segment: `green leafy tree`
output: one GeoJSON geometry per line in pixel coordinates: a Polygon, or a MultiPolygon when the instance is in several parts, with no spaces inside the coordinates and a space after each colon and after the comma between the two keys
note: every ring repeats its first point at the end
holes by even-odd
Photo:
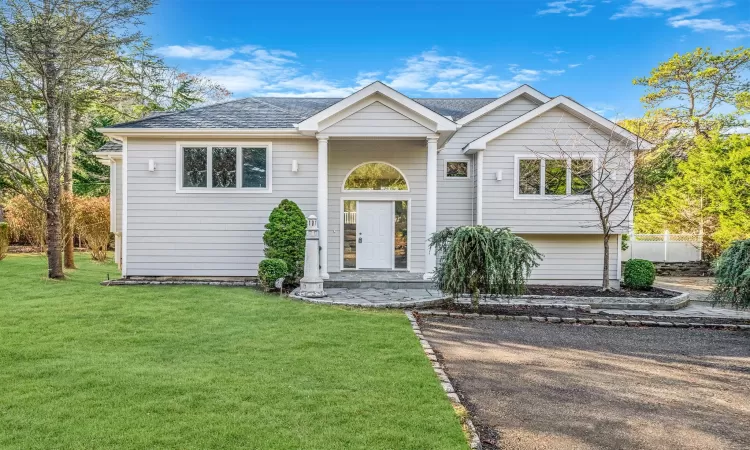
{"type": "Polygon", "coordinates": [[[747,77],[747,73],[750,68],[750,50],[740,47],[717,54],[712,53],[709,48],[699,48],[694,51],[675,55],[652,70],[649,76],[635,79],[633,83],[646,88],[646,94],[640,99],[649,111],[660,113],[674,129],[691,129],[695,136],[702,135],[706,138],[711,131],[744,124],[743,115],[750,111],[750,82],[747,77]],[[728,113],[718,114],[724,108],[731,108],[728,113]]]}
{"type": "Polygon", "coordinates": [[[447,228],[433,234],[429,241],[430,248],[435,249],[438,259],[434,279],[438,289],[455,297],[466,294],[472,295],[472,304],[477,310],[480,295],[518,295],[525,291],[526,280],[530,275],[532,269],[538,266],[542,256],[529,242],[513,234],[508,228],[493,229],[483,226],[464,226],[456,228],[447,228]]]}
{"type": "Polygon", "coordinates": [[[263,237],[265,247],[265,257],[272,259],[280,259],[286,262],[289,274],[293,282],[302,277],[304,266],[306,231],[307,221],[304,214],[295,202],[285,199],[271,212],[263,237]]]}
{"type": "Polygon", "coordinates": [[[694,149],[684,161],[679,163],[676,176],[670,180],[660,189],[637,204],[635,226],[638,233],[660,233],[665,229],[675,232],[704,233],[704,253],[708,256],[716,255],[733,241],[750,238],[750,136],[734,135],[725,137],[713,132],[709,139],[699,138],[694,149]]]}

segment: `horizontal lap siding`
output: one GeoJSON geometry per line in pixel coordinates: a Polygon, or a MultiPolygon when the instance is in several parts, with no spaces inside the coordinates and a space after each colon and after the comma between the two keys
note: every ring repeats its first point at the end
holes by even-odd
{"type": "MultiPolygon", "coordinates": [[[[270,212],[283,198],[295,201],[307,216],[316,212],[317,162],[317,145],[314,139],[273,140],[272,145],[272,194],[212,194],[176,193],[175,140],[141,139],[130,138],[127,146],[128,178],[128,211],[127,264],[129,276],[256,276],[259,261],[263,258],[262,234],[270,212]],[[148,172],[148,162],[152,158],[157,166],[154,172],[148,172]],[[299,172],[291,172],[292,160],[298,160],[299,172]]],[[[202,139],[221,144],[222,140],[202,139]]]]}
{"type": "Polygon", "coordinates": [[[431,133],[429,129],[379,102],[375,102],[321,131],[323,134],[334,136],[345,135],[393,136],[431,133]]]}
{"type": "MultiPolygon", "coordinates": [[[[599,235],[520,235],[531,243],[544,257],[539,267],[533,270],[530,279],[530,283],[600,285],[602,279],[603,257],[603,236],[599,235]]],[[[617,280],[617,267],[618,257],[617,236],[612,236],[610,240],[610,262],[609,271],[611,280],[617,280]]]]}
{"type": "MultiPolygon", "coordinates": [[[[488,143],[484,158],[484,204],[483,217],[486,225],[496,227],[509,227],[516,233],[591,234],[600,230],[596,209],[590,200],[583,201],[563,196],[558,199],[514,199],[515,173],[515,155],[530,154],[557,157],[562,153],[556,142],[560,143],[568,153],[603,154],[602,150],[590,144],[584,145],[580,143],[581,134],[605,147],[607,143],[606,133],[594,130],[588,123],[560,109],[556,108],[488,143]],[[496,181],[496,171],[502,171],[502,181],[496,181]]],[[[626,201],[612,222],[627,214],[630,208],[626,201]]],[[[627,227],[623,226],[617,231],[626,232],[627,227]]]]}
{"type": "Polygon", "coordinates": [[[344,140],[340,141],[331,140],[329,144],[329,213],[328,262],[329,272],[337,272],[341,270],[341,204],[342,198],[348,199],[355,198],[362,200],[370,199],[377,200],[389,199],[398,200],[410,200],[411,216],[411,248],[408,248],[412,272],[424,272],[425,239],[426,147],[426,141],[406,140],[401,141],[385,140],[359,141],[344,140]],[[393,165],[403,173],[409,185],[410,192],[341,192],[345,177],[355,166],[370,161],[382,161],[393,165]]]}
{"type": "Polygon", "coordinates": [[[463,154],[463,147],[470,142],[494,130],[508,122],[536,107],[538,105],[525,97],[519,97],[460,128],[444,146],[438,155],[437,228],[455,227],[474,223],[475,193],[475,176],[474,159],[463,154]],[[468,179],[445,179],[445,161],[470,161],[470,171],[472,178],[468,179]]]}

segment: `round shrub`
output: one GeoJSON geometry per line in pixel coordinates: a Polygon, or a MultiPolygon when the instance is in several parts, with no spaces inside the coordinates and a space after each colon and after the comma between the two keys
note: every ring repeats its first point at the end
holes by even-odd
{"type": "Polygon", "coordinates": [[[8,224],[5,222],[0,222],[0,260],[3,260],[6,256],[8,252],[10,237],[10,232],[8,224]]]}
{"type": "Polygon", "coordinates": [[[266,230],[263,236],[265,247],[265,257],[285,260],[292,283],[303,276],[305,252],[305,240],[307,221],[304,214],[295,202],[285,199],[271,212],[268,222],[265,226],[266,230]]]}
{"type": "Polygon", "coordinates": [[[737,308],[750,308],[750,239],[733,242],[720,256],[715,263],[715,270],[716,284],[712,293],[712,300],[716,303],[727,304],[737,308]]]}
{"type": "Polygon", "coordinates": [[[258,276],[261,286],[268,291],[274,289],[276,280],[280,278],[284,278],[288,276],[288,266],[284,260],[272,258],[263,260],[259,263],[258,276]]]}
{"type": "Polygon", "coordinates": [[[652,286],[656,276],[654,264],[650,261],[639,259],[632,259],[627,261],[624,268],[624,283],[626,287],[637,289],[650,289],[652,286]]]}

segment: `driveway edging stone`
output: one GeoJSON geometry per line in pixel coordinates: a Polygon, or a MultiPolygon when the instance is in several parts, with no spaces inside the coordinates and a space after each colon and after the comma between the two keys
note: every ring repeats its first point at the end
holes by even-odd
{"type": "Polygon", "coordinates": [[[508,315],[473,313],[468,313],[449,311],[421,310],[415,311],[418,315],[425,316],[436,316],[473,319],[478,318],[500,320],[531,321],[543,323],[595,325],[641,327],[684,328],[700,328],[737,331],[750,331],[750,324],[678,322],[643,320],[627,320],[603,318],[575,318],[555,316],[536,316],[520,315],[516,316],[508,315]]]}
{"type": "Polygon", "coordinates": [[[431,346],[422,333],[421,329],[412,311],[404,311],[407,318],[426,355],[430,361],[434,371],[440,381],[443,388],[447,396],[455,409],[460,408],[467,413],[466,417],[462,419],[467,432],[470,448],[474,450],[481,450],[482,446],[480,438],[477,430],[468,414],[468,409],[462,403],[441,363],[438,360],[431,346]]]}

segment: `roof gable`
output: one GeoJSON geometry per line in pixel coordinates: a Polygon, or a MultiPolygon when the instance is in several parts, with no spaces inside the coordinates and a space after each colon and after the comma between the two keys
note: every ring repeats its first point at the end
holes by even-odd
{"type": "Polygon", "coordinates": [[[489,113],[499,107],[519,97],[524,96],[539,104],[548,102],[550,98],[528,85],[523,85],[518,88],[498,98],[491,102],[456,120],[459,125],[464,125],[481,117],[489,113]]]}
{"type": "Polygon", "coordinates": [[[557,107],[561,107],[568,112],[596,126],[637,145],[642,150],[651,149],[654,145],[572,100],[563,96],[558,96],[487,134],[467,144],[464,148],[464,153],[471,154],[481,150],[485,150],[488,143],[504,134],[557,107]]]}
{"type": "Polygon", "coordinates": [[[392,108],[397,110],[401,108],[399,112],[421,123],[415,116],[420,116],[434,123],[434,128],[436,132],[449,131],[455,131],[457,127],[453,121],[412,99],[391,88],[380,82],[375,82],[299,123],[296,128],[301,132],[308,134],[313,134],[321,130],[321,124],[327,123],[330,118],[339,117],[344,118],[351,114],[350,110],[357,111],[371,102],[367,102],[368,97],[381,98],[380,101],[389,100],[392,108]],[[394,105],[403,107],[398,109],[394,105]]]}

